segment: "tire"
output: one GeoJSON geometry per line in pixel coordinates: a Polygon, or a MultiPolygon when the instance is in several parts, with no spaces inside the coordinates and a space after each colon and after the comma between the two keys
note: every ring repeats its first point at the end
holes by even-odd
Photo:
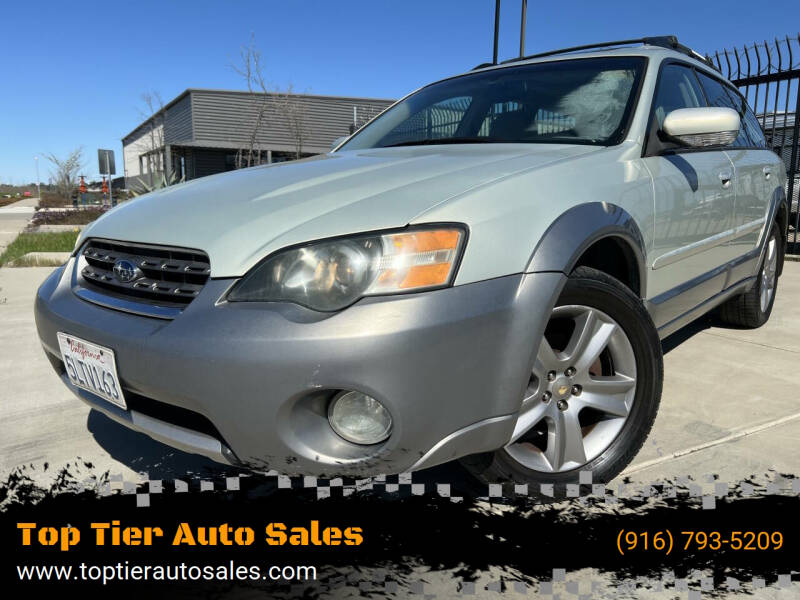
{"type": "Polygon", "coordinates": [[[719,315],[722,321],[732,325],[747,328],[757,328],[763,325],[770,317],[774,303],[778,282],[778,272],[783,260],[784,247],[778,224],[774,222],[766,242],[766,247],[756,280],[755,284],[747,291],[730,299],[720,306],[719,315]]]}
{"type": "Polygon", "coordinates": [[[493,452],[465,457],[460,462],[483,483],[502,483],[509,493],[514,484],[530,484],[528,495],[539,495],[541,484],[553,484],[554,498],[564,497],[567,484],[578,483],[581,471],[591,471],[593,483],[609,482],[626,467],[641,448],[653,425],[660,401],[663,378],[663,364],[660,340],[654,325],[641,300],[617,279],[590,267],[578,267],[569,277],[553,311],[538,352],[531,379],[511,443],[493,452]],[[578,331],[595,333],[588,336],[579,336],[578,331]],[[558,438],[558,431],[571,432],[558,438]],[[547,348],[562,351],[553,355],[547,348]],[[578,435],[584,450],[581,456],[578,435]],[[592,341],[582,345],[580,339],[592,341]],[[563,389],[570,386],[569,394],[563,389]]]}

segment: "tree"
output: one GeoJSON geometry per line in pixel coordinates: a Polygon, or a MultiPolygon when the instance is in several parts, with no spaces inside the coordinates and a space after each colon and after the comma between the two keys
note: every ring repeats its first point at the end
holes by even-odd
{"type": "Polygon", "coordinates": [[[385,108],[369,105],[354,105],[353,109],[353,123],[351,127],[351,134],[365,126],[382,112],[385,108]]]}
{"type": "Polygon", "coordinates": [[[83,154],[83,146],[73,149],[65,158],[60,158],[50,152],[43,155],[55,166],[51,173],[51,178],[58,192],[67,202],[71,197],[73,190],[77,187],[79,173],[85,166],[83,154]]]}
{"type": "Polygon", "coordinates": [[[165,157],[164,153],[165,139],[164,135],[165,113],[163,100],[157,91],[143,93],[140,97],[145,107],[139,109],[140,115],[147,124],[147,147],[144,153],[147,161],[147,170],[152,184],[159,175],[165,173],[165,157]]]}
{"type": "Polygon", "coordinates": [[[253,117],[247,117],[250,122],[247,137],[236,153],[236,168],[253,166],[261,163],[261,149],[258,141],[259,133],[268,119],[269,106],[268,102],[269,96],[268,87],[264,78],[261,65],[261,53],[255,46],[254,35],[251,34],[249,45],[240,47],[241,66],[232,65],[232,69],[245,79],[251,102],[253,117]]]}
{"type": "Polygon", "coordinates": [[[261,165],[262,149],[258,140],[263,128],[282,121],[290,133],[295,147],[295,157],[300,159],[307,132],[305,104],[299,96],[293,93],[293,87],[290,82],[285,91],[270,88],[265,79],[262,68],[262,56],[255,44],[255,39],[252,34],[248,45],[240,47],[241,66],[232,65],[233,70],[245,80],[250,97],[252,109],[247,116],[247,135],[236,154],[236,168],[261,165]]]}
{"type": "Polygon", "coordinates": [[[295,145],[295,158],[298,159],[302,157],[303,144],[307,134],[306,117],[306,108],[304,103],[300,97],[293,93],[293,89],[290,83],[285,93],[280,93],[278,97],[278,107],[284,118],[295,145]]]}

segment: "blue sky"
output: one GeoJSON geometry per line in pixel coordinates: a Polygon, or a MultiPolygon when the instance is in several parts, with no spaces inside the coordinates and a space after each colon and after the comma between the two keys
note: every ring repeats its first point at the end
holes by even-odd
{"type": "MultiPolygon", "coordinates": [[[[394,98],[438,78],[463,71],[491,58],[494,0],[271,0],[60,2],[32,1],[5,2],[0,17],[0,181],[20,184],[35,180],[34,155],[49,151],[61,156],[78,145],[84,146],[88,176],[96,174],[96,148],[113,148],[121,165],[121,138],[140,123],[141,93],[155,90],[168,102],[187,87],[243,89],[243,82],[231,67],[252,33],[264,59],[265,76],[276,87],[291,83],[295,91],[323,94],[394,98]]],[[[595,41],[674,33],[686,44],[704,52],[795,33],[800,21],[800,3],[796,0],[769,0],[769,5],[751,0],[659,1],[642,0],[549,2],[528,1],[527,53],[595,41]]],[[[502,0],[500,59],[517,55],[521,0],[502,0]]],[[[41,180],[47,181],[48,163],[41,160],[41,180]]]]}

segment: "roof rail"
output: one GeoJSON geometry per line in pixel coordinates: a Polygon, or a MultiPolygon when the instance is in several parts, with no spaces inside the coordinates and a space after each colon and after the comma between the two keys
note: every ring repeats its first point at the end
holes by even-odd
{"type": "MultiPolygon", "coordinates": [[[[552,56],[593,49],[640,44],[663,47],[677,51],[687,55],[716,69],[709,59],[686,46],[679,43],[677,37],[673,35],[655,36],[590,44],[559,49],[510,59],[501,62],[500,64],[507,64],[532,59],[552,56]]],[[[475,67],[474,70],[491,66],[491,63],[484,63],[475,67]]]]}

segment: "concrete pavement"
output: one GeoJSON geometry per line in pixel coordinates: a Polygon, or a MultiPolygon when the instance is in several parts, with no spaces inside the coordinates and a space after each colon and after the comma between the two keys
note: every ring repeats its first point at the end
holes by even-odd
{"type": "Polygon", "coordinates": [[[797,451],[800,438],[800,406],[797,370],[800,360],[800,262],[786,262],[778,287],[774,308],[768,323],[756,330],[737,329],[720,324],[712,317],[706,316],[666,339],[663,344],[665,377],[661,407],[651,435],[640,453],[624,473],[636,481],[646,482],[688,474],[698,477],[708,474],[718,474],[722,480],[735,481],[773,469],[779,472],[800,474],[800,456],[797,451]]]}
{"type": "Polygon", "coordinates": [[[39,200],[38,198],[26,198],[19,201],[0,208],[0,255],[6,248],[17,236],[24,229],[34,212],[39,200]]]}
{"type": "MultiPolygon", "coordinates": [[[[625,473],[635,482],[648,482],[687,474],[699,479],[708,474],[716,474],[726,481],[737,481],[772,470],[800,475],[800,455],[796,452],[800,433],[800,406],[796,375],[800,349],[800,263],[787,261],[770,321],[758,330],[738,330],[723,326],[705,317],[665,340],[665,380],[661,409],[648,441],[625,473]]],[[[0,478],[13,468],[28,463],[58,467],[78,457],[92,462],[97,468],[123,474],[127,480],[138,480],[144,473],[163,478],[220,469],[214,462],[169,448],[124,428],[86,407],[64,388],[45,359],[36,336],[32,308],[36,287],[52,270],[47,268],[0,268],[0,346],[8,350],[0,354],[0,452],[0,478]]],[[[437,467],[436,478],[448,472],[437,467]]]]}
{"type": "Polygon", "coordinates": [[[183,453],[153,441],[147,436],[130,431],[98,413],[92,411],[67,390],[53,372],[42,350],[36,334],[32,308],[36,290],[53,268],[34,268],[0,268],[0,346],[6,350],[0,354],[0,435],[0,478],[4,479],[13,468],[31,464],[36,468],[34,479],[44,484],[49,482],[59,468],[78,458],[92,463],[97,474],[107,470],[114,474],[122,474],[126,481],[138,481],[144,477],[141,473],[151,472],[154,477],[162,475],[166,478],[192,472],[202,473],[206,468],[217,469],[215,464],[203,458],[183,453]],[[42,470],[46,462],[50,467],[46,473],[42,470]]]}

